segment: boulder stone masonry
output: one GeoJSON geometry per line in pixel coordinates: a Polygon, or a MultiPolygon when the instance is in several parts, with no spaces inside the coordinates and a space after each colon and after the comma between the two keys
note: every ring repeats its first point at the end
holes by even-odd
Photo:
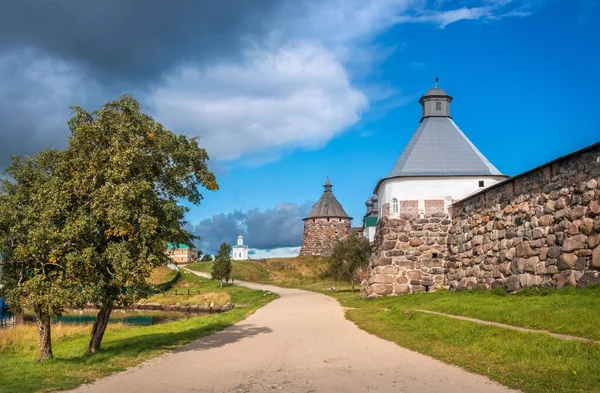
{"type": "Polygon", "coordinates": [[[399,218],[393,218],[387,217],[379,221],[374,243],[374,254],[361,289],[363,297],[377,297],[382,295],[401,294],[427,291],[431,288],[442,287],[445,283],[443,259],[447,252],[447,234],[451,222],[447,214],[442,211],[438,211],[430,214],[402,213],[399,218]]]}
{"type": "Polygon", "coordinates": [[[300,256],[331,256],[334,246],[339,239],[348,234],[351,224],[350,219],[342,218],[313,218],[305,220],[304,225],[303,245],[301,249],[300,256]]]}
{"type": "Polygon", "coordinates": [[[575,286],[582,287],[592,284],[600,284],[600,142],[493,186],[453,204],[449,216],[442,212],[402,213],[399,219],[383,218],[379,220],[371,262],[361,289],[362,295],[368,298],[444,288],[456,290],[503,288],[510,292],[525,288],[534,288],[575,286]]]}

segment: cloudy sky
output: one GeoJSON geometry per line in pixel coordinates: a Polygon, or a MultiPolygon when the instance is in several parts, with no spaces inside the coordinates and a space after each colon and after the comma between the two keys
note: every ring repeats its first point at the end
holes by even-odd
{"type": "Polygon", "coordinates": [[[11,154],[28,154],[46,147],[65,147],[70,104],[92,110],[126,92],[134,95],[156,119],[176,132],[201,137],[222,189],[208,195],[201,206],[192,207],[188,218],[191,228],[203,238],[202,249],[213,252],[221,241],[234,242],[238,233],[246,233],[246,243],[261,255],[294,254],[302,239],[302,218],[319,197],[326,174],[332,179],[335,194],[359,226],[365,202],[379,178],[386,176],[421,119],[418,97],[431,87],[437,75],[441,86],[454,96],[453,118],[477,147],[502,171],[510,176],[599,140],[598,100],[591,93],[599,91],[600,47],[600,0],[428,0],[144,0],[106,0],[94,2],[63,0],[3,0],[0,4],[0,168],[5,166],[11,154]]]}

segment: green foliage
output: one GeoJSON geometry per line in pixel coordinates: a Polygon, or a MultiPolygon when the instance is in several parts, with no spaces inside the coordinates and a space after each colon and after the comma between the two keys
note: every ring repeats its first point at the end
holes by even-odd
{"type": "Polygon", "coordinates": [[[201,260],[202,262],[206,262],[213,261],[213,259],[212,255],[208,254],[206,254],[202,256],[201,260]]]}
{"type": "Polygon", "coordinates": [[[12,309],[18,312],[26,307],[35,309],[44,314],[59,316],[65,306],[77,304],[80,297],[76,294],[79,281],[67,260],[63,256],[71,256],[71,252],[65,245],[62,231],[65,214],[60,185],[55,175],[57,165],[61,157],[61,152],[46,150],[31,158],[23,159],[15,156],[5,172],[5,176],[2,180],[0,198],[0,251],[4,256],[2,275],[3,290],[12,309]]]}
{"type": "MultiPolygon", "coordinates": [[[[148,295],[152,288],[148,279],[154,267],[166,264],[169,260],[165,252],[167,242],[192,244],[195,237],[184,229],[184,215],[187,210],[180,202],[183,198],[193,204],[199,204],[203,198],[199,188],[218,190],[215,175],[207,169],[208,153],[198,145],[197,139],[174,134],[140,110],[140,104],[130,96],[124,96],[89,114],[80,107],[73,107],[73,116],[68,123],[71,132],[67,149],[63,152],[45,151],[30,159],[15,158],[3,182],[0,197],[0,251],[7,256],[2,281],[7,289],[11,306],[16,309],[24,307],[41,307],[40,312],[58,315],[65,306],[85,302],[95,303],[107,318],[114,306],[128,305],[148,295]]],[[[98,338],[100,343],[104,331],[100,329],[98,338]]]]}
{"type": "Polygon", "coordinates": [[[339,241],[334,247],[332,256],[329,260],[329,267],[327,273],[328,276],[336,280],[345,281],[350,281],[354,290],[354,284],[362,271],[368,264],[370,256],[370,245],[367,239],[359,237],[355,234],[350,234],[339,241]]]}
{"type": "Polygon", "coordinates": [[[64,180],[71,202],[66,223],[71,245],[79,252],[77,271],[80,277],[84,278],[91,295],[90,301],[109,312],[115,306],[130,304],[149,294],[151,288],[147,280],[154,267],[166,264],[169,260],[164,251],[168,242],[190,244],[195,237],[183,228],[186,208],[178,202],[182,199],[197,205],[203,198],[199,187],[214,191],[218,188],[214,174],[207,169],[208,154],[198,144],[197,139],[174,134],[140,110],[140,104],[130,96],[124,96],[91,113],[86,112],[80,107],[72,107],[74,114],[69,123],[71,134],[65,156],[63,172],[64,180]]]}
{"type": "Polygon", "coordinates": [[[221,281],[224,280],[228,281],[232,270],[232,266],[230,257],[231,253],[231,246],[224,242],[220,246],[219,251],[215,259],[212,269],[211,274],[213,278],[221,281]]]}
{"type": "Polygon", "coordinates": [[[82,305],[86,299],[78,273],[73,267],[75,256],[64,230],[67,215],[65,195],[60,178],[57,174],[63,154],[52,150],[46,150],[31,158],[22,159],[14,156],[11,165],[7,168],[1,184],[0,201],[0,251],[4,260],[0,282],[3,287],[3,292],[13,310],[19,312],[26,308],[33,309],[39,321],[40,331],[39,361],[52,358],[50,327],[50,316],[60,316],[66,306],[82,305]]]}

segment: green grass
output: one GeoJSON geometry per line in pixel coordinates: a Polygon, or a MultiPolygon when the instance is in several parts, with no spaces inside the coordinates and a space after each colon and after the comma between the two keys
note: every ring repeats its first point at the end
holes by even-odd
{"type": "Polygon", "coordinates": [[[600,285],[583,289],[569,288],[557,290],[528,290],[511,295],[503,293],[485,292],[464,292],[460,293],[444,291],[426,296],[410,297],[411,307],[503,323],[511,325],[587,338],[600,341],[600,285]]]}
{"type": "Polygon", "coordinates": [[[89,338],[88,333],[76,333],[53,342],[55,359],[42,363],[37,363],[35,349],[14,352],[10,347],[0,354],[0,392],[28,392],[70,389],[93,380],[128,368],[200,337],[214,333],[244,319],[260,307],[275,299],[277,295],[235,286],[226,286],[218,289],[218,283],[202,279],[190,273],[183,273],[174,287],[199,289],[204,292],[228,292],[233,302],[240,305],[229,312],[180,320],[165,324],[141,327],[109,326],[106,332],[101,351],[93,356],[85,353],[89,338]]]}
{"type": "MultiPolygon", "coordinates": [[[[500,292],[454,292],[446,291],[382,298],[368,301],[361,298],[357,292],[350,292],[348,283],[337,283],[320,278],[324,261],[290,258],[267,262],[265,266],[273,273],[264,283],[315,291],[334,297],[347,309],[346,316],[364,330],[402,346],[483,375],[508,386],[528,392],[600,392],[600,345],[596,344],[557,339],[545,334],[520,332],[416,311],[422,309],[492,321],[523,327],[600,340],[600,287],[591,287],[581,290],[571,288],[556,290],[529,290],[510,295],[500,292]],[[334,284],[336,291],[328,290],[334,284]]],[[[238,278],[253,281],[245,277],[238,278]]]]}
{"type": "MultiPolygon", "coordinates": [[[[269,271],[264,266],[257,262],[247,261],[232,261],[232,268],[231,277],[237,280],[244,280],[254,282],[263,282],[269,280],[269,271]]],[[[185,266],[193,270],[210,274],[212,270],[213,262],[194,262],[185,266]]]]}
{"type": "MultiPolygon", "coordinates": [[[[330,293],[345,307],[351,308],[346,313],[348,319],[354,322],[361,328],[382,338],[395,342],[399,345],[486,376],[505,385],[528,392],[600,392],[600,345],[556,339],[544,334],[525,333],[414,311],[415,306],[422,309],[429,296],[442,298],[453,294],[419,294],[378,299],[366,301],[347,291],[330,293]]],[[[484,294],[465,294],[461,299],[472,302],[478,299],[477,295],[486,298],[484,294]]]]}

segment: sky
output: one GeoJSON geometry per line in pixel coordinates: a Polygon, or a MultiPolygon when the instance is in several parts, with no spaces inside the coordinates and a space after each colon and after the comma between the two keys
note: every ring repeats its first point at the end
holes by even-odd
{"type": "Polygon", "coordinates": [[[13,154],[26,155],[45,148],[65,148],[68,132],[69,106],[80,105],[90,111],[123,94],[132,94],[156,120],[176,133],[200,137],[220,187],[218,192],[205,191],[202,204],[188,207],[188,228],[203,239],[197,243],[203,252],[214,253],[221,242],[233,243],[241,232],[256,257],[297,255],[302,237],[303,219],[320,196],[326,175],[332,180],[334,193],[353,220],[353,226],[360,226],[367,199],[380,178],[386,177],[419,124],[421,110],[418,100],[440,77],[439,85],[453,97],[452,118],[481,152],[503,173],[512,176],[600,140],[598,102],[600,59],[600,0],[302,0],[171,0],[105,0],[101,2],[76,2],[68,0],[3,0],[0,4],[0,168],[5,167],[13,154]]]}

